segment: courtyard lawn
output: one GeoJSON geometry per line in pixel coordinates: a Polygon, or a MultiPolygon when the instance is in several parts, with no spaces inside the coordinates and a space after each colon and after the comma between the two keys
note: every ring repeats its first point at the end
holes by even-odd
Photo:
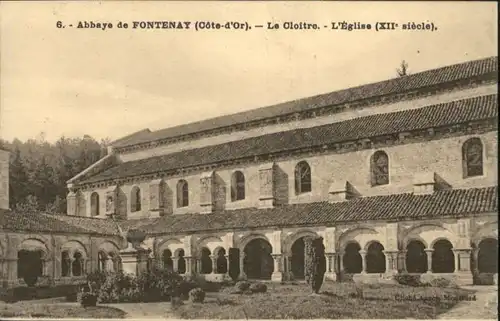
{"type": "Polygon", "coordinates": [[[20,317],[27,318],[99,318],[124,318],[127,313],[115,308],[101,306],[84,308],[76,303],[38,303],[27,301],[23,302],[9,303],[0,302],[0,318],[16,318],[20,317]]]}
{"type": "Polygon", "coordinates": [[[174,308],[172,312],[176,317],[188,319],[321,319],[329,318],[338,319],[403,319],[407,318],[422,319],[436,318],[440,314],[449,310],[461,300],[473,300],[473,291],[455,288],[413,287],[386,284],[376,285],[360,285],[356,286],[352,283],[332,283],[324,284],[319,295],[311,295],[310,287],[305,284],[287,285],[272,284],[268,283],[268,293],[254,294],[234,294],[235,288],[227,288],[217,293],[208,293],[204,303],[193,303],[189,302],[174,308]]]}

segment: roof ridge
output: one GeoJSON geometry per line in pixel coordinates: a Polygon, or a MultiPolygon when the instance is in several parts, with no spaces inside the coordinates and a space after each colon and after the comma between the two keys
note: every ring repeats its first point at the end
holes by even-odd
{"type": "MultiPolygon", "coordinates": [[[[461,62],[432,69],[428,69],[402,77],[395,77],[375,82],[367,83],[305,97],[291,100],[282,101],[271,105],[255,108],[226,115],[222,115],[188,123],[167,127],[152,131],[148,129],[150,135],[157,135],[167,131],[173,131],[176,129],[188,129],[188,132],[176,134],[164,137],[152,137],[146,140],[117,145],[117,148],[131,146],[144,143],[148,143],[164,139],[182,136],[196,132],[196,131],[189,132],[189,127],[205,124],[212,123],[213,126],[207,129],[198,129],[198,131],[214,130],[218,128],[227,127],[227,125],[214,125],[215,122],[223,119],[235,117],[263,111],[270,111],[284,105],[312,100],[333,95],[338,95],[345,93],[366,88],[379,86],[384,84],[389,85],[393,82],[398,82],[399,86],[391,86],[394,87],[403,87],[398,89],[401,93],[412,89],[412,88],[403,88],[408,86],[409,81],[429,74],[429,77],[434,76],[440,72],[446,71],[472,64],[487,63],[494,60],[498,60],[498,56],[490,56],[461,62]]],[[[476,71],[474,75],[459,77],[453,80],[441,80],[438,84],[444,83],[486,74],[493,71],[488,69],[476,71]]],[[[277,112],[281,116],[303,111],[285,111],[277,112]]],[[[237,122],[231,122],[232,125],[253,121],[255,121],[251,119],[237,122]]],[[[118,143],[135,134],[131,134],[115,141],[118,143]]],[[[263,119],[275,117],[279,115],[267,115],[258,119],[263,119]]],[[[368,97],[382,96],[390,93],[377,94],[368,97]]],[[[417,86],[413,89],[426,87],[425,85],[417,86]]],[[[496,71],[498,71],[497,64],[493,64],[496,71]]],[[[320,107],[311,107],[312,110],[320,107]]],[[[360,100],[355,98],[353,101],[360,100]]]]}

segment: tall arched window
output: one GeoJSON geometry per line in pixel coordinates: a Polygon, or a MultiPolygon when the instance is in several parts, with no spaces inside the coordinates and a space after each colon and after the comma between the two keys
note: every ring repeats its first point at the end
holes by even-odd
{"type": "Polygon", "coordinates": [[[79,252],[75,252],[74,254],[74,258],[72,264],[72,275],[75,276],[82,276],[84,272],[84,260],[82,254],[79,252]]]}
{"type": "Polygon", "coordinates": [[[177,184],[177,207],[187,207],[189,204],[189,190],[187,181],[183,180],[180,180],[177,184]]]}
{"type": "Polygon", "coordinates": [[[372,186],[376,186],[389,184],[389,160],[387,154],[383,151],[377,151],[372,155],[371,160],[371,178],[372,186]]]}
{"type": "Polygon", "coordinates": [[[135,186],[134,186],[131,191],[131,212],[136,212],[141,210],[141,192],[139,187],[135,186]]]}
{"type": "Polygon", "coordinates": [[[173,271],[173,264],[172,253],[169,249],[165,249],[162,254],[163,266],[164,269],[169,271],[173,271]]]}
{"type": "Polygon", "coordinates": [[[97,192],[95,192],[91,194],[91,216],[98,216],[100,208],[99,195],[97,192]]]}
{"type": "Polygon", "coordinates": [[[462,149],[463,164],[463,168],[464,178],[483,175],[483,146],[481,140],[478,138],[471,138],[464,143],[462,149]]]}
{"type": "Polygon", "coordinates": [[[63,253],[62,251],[61,264],[61,276],[66,277],[70,275],[70,267],[71,261],[69,255],[70,254],[66,251],[64,251],[63,253]]]}
{"type": "Polygon", "coordinates": [[[106,262],[107,264],[107,256],[104,252],[100,251],[99,253],[98,251],[98,270],[102,272],[105,272],[107,269],[106,262]]]}
{"type": "Polygon", "coordinates": [[[297,164],[295,168],[295,188],[296,194],[311,192],[312,185],[311,180],[311,170],[309,165],[306,161],[302,161],[297,164]]]}
{"type": "Polygon", "coordinates": [[[234,201],[241,200],[245,199],[245,179],[244,175],[241,171],[237,171],[232,174],[231,191],[231,200],[234,201]]]}

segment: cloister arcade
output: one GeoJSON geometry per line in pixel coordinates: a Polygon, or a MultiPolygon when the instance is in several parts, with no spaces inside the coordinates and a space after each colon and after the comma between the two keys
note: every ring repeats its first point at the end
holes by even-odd
{"type": "MultiPolygon", "coordinates": [[[[326,279],[334,280],[343,274],[382,276],[403,272],[418,274],[466,276],[475,273],[498,273],[498,240],[496,224],[484,224],[473,229],[466,235],[452,225],[420,223],[401,227],[394,231],[383,225],[328,228],[310,228],[256,231],[224,232],[163,237],[159,236],[145,240],[144,244],[151,248],[150,263],[186,275],[195,274],[208,280],[239,279],[304,280],[305,238],[319,236],[323,237],[326,251],[327,265],[326,279]]],[[[19,239],[14,260],[5,260],[6,248],[0,241],[2,276],[21,280],[50,278],[69,279],[81,277],[92,271],[117,271],[122,269],[121,247],[115,241],[103,240],[91,251],[88,244],[69,238],[56,249],[48,239],[41,236],[19,239]],[[14,275],[5,269],[13,261],[14,275]]]]}

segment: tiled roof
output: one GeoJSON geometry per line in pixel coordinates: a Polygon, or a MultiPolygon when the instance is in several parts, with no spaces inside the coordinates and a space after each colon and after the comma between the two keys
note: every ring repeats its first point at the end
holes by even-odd
{"type": "Polygon", "coordinates": [[[471,61],[413,74],[408,76],[402,77],[319,95],[252,110],[191,123],[151,132],[142,131],[134,135],[129,135],[125,139],[116,141],[115,147],[120,147],[196,133],[237,124],[300,112],[312,109],[338,105],[365,99],[408,92],[423,88],[498,72],[498,56],[483,59],[471,61]]]}
{"type": "MultiPolygon", "coordinates": [[[[457,190],[438,191],[430,195],[399,194],[395,195],[359,198],[337,203],[319,202],[303,204],[289,205],[268,209],[247,208],[238,210],[224,211],[211,214],[187,214],[166,216],[154,219],[142,219],[118,222],[124,232],[133,228],[138,228],[149,234],[178,233],[200,232],[205,231],[235,229],[256,228],[330,224],[353,221],[388,220],[437,218],[469,214],[498,212],[498,188],[494,187],[457,190]]],[[[0,230],[57,233],[97,234],[102,235],[119,235],[119,231],[116,223],[110,220],[103,219],[43,214],[24,214],[6,210],[0,210],[0,230]]]]}
{"type": "Polygon", "coordinates": [[[283,206],[270,209],[263,209],[249,208],[209,214],[188,214],[164,216],[156,219],[131,220],[121,223],[121,227],[125,230],[136,228],[144,231],[148,234],[177,233],[218,230],[293,226],[328,224],[355,221],[389,220],[436,218],[478,213],[489,213],[498,211],[498,193],[497,186],[492,187],[458,190],[438,191],[429,195],[400,194],[394,195],[358,198],[338,203],[321,202],[283,206]]]}
{"type": "Polygon", "coordinates": [[[64,233],[93,234],[108,235],[119,235],[117,224],[110,220],[106,220],[91,218],[67,216],[65,215],[53,215],[42,213],[18,213],[8,210],[0,210],[0,230],[14,231],[48,232],[47,233],[59,232],[64,233]]]}
{"type": "Polygon", "coordinates": [[[495,94],[445,103],[422,108],[369,116],[311,128],[305,128],[270,134],[201,148],[193,149],[156,157],[123,163],[104,171],[81,182],[82,184],[120,178],[174,170],[182,168],[256,156],[336,143],[409,131],[461,123],[471,121],[497,117],[497,95],[495,94]]]}

